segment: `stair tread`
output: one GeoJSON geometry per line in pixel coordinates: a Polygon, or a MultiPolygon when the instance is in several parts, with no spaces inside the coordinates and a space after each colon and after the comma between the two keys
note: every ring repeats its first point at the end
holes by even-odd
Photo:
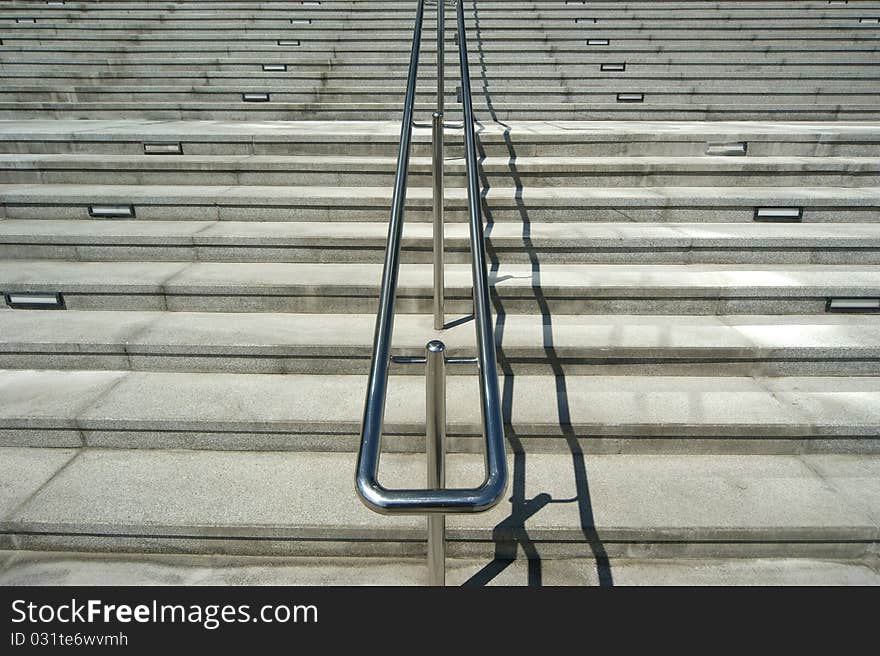
{"type": "MultiPolygon", "coordinates": [[[[876,248],[880,243],[880,223],[853,223],[839,224],[817,223],[668,223],[541,222],[528,227],[512,222],[493,224],[485,235],[496,245],[563,247],[583,249],[617,247],[623,248],[655,246],[684,248],[691,247],[761,248],[806,246],[876,248]]],[[[170,221],[17,220],[8,219],[0,222],[0,243],[140,245],[305,245],[342,247],[385,247],[387,234],[385,221],[368,222],[170,221]]],[[[402,245],[424,245],[432,242],[432,224],[411,222],[404,225],[402,245]]],[[[469,243],[468,224],[451,223],[444,228],[447,245],[462,246],[469,243]]]]}
{"type": "MultiPolygon", "coordinates": [[[[245,123],[238,121],[163,120],[159,121],[140,118],[128,118],[113,120],[78,120],[0,119],[0,141],[54,137],[66,140],[73,139],[89,140],[118,138],[145,139],[168,138],[179,139],[194,138],[224,141],[247,139],[274,141],[281,139],[314,137],[325,139],[338,135],[348,139],[387,139],[397,142],[400,130],[399,121],[249,121],[245,123]]],[[[880,122],[777,123],[756,121],[738,122],[600,121],[506,121],[504,125],[488,122],[480,126],[480,139],[486,139],[507,133],[527,143],[531,138],[556,136],[568,140],[584,136],[610,139],[618,135],[643,139],[660,140],[665,138],[724,135],[748,135],[751,139],[770,138],[776,136],[814,138],[819,135],[844,136],[848,139],[873,139],[880,135],[880,122]]],[[[428,131],[414,130],[414,138],[428,139],[428,131]]],[[[456,132],[450,132],[446,138],[457,138],[456,132]]]]}
{"type": "MultiPolygon", "coordinates": [[[[880,377],[777,377],[629,375],[625,376],[569,375],[559,379],[545,375],[518,375],[499,382],[510,398],[510,423],[526,435],[564,435],[569,425],[581,435],[729,435],[771,433],[781,436],[846,436],[875,434],[880,423],[880,377]]],[[[217,431],[359,433],[365,382],[363,375],[178,373],[125,371],[0,370],[0,421],[3,428],[31,429],[217,431]]],[[[421,376],[393,376],[389,385],[385,424],[387,434],[417,434],[424,430],[424,381],[421,376]]],[[[450,428],[467,435],[479,432],[477,378],[470,369],[467,374],[448,377],[448,406],[450,428]]]]}
{"type": "MultiPolygon", "coordinates": [[[[382,268],[381,264],[320,263],[116,262],[75,262],[44,260],[0,260],[0,287],[8,291],[48,291],[99,293],[126,290],[130,293],[196,294],[201,293],[320,294],[375,294],[379,286],[382,268]]],[[[810,264],[788,265],[720,265],[706,264],[662,265],[550,264],[541,266],[539,273],[529,265],[511,263],[491,267],[490,282],[500,294],[521,297],[535,296],[535,285],[546,291],[578,290],[579,294],[596,295],[650,290],[656,293],[704,295],[719,292],[735,295],[761,294],[830,296],[852,294],[867,296],[880,295],[880,265],[832,265],[810,264]]],[[[398,289],[401,294],[421,294],[432,288],[432,264],[401,264],[398,289]]],[[[445,268],[448,295],[462,294],[471,289],[471,266],[463,264],[450,264],[445,268]]]]}
{"type": "MultiPolygon", "coordinates": [[[[877,316],[860,314],[687,316],[652,315],[555,315],[549,320],[539,315],[508,314],[496,331],[502,357],[513,357],[523,352],[546,356],[549,349],[558,357],[601,357],[610,359],[678,353],[748,355],[771,354],[806,355],[811,351],[842,357],[877,353],[880,346],[877,316]]],[[[137,353],[278,354],[367,355],[372,347],[373,314],[226,313],[200,312],[70,311],[64,313],[0,312],[1,353],[41,350],[83,353],[120,352],[137,353]]],[[[395,320],[394,348],[418,351],[432,337],[442,338],[450,355],[473,354],[473,326],[469,321],[441,332],[432,331],[432,317],[420,315],[400,315],[395,320]]]]}
{"type": "MultiPolygon", "coordinates": [[[[528,187],[521,190],[497,187],[487,190],[486,196],[489,200],[535,202],[561,207],[582,206],[613,207],[694,204],[704,207],[737,205],[751,208],[757,205],[784,206],[789,203],[820,207],[840,203],[863,205],[880,203],[880,187],[811,187],[784,186],[776,187],[734,186],[691,187],[681,186],[610,187],[566,187],[528,187]]],[[[330,197],[337,203],[357,204],[367,199],[375,199],[390,205],[392,190],[390,186],[370,187],[315,186],[203,185],[23,184],[0,184],[0,202],[57,204],[62,203],[99,204],[105,199],[109,202],[142,202],[160,201],[164,204],[193,204],[201,198],[215,204],[289,205],[294,198],[297,204],[310,201],[323,203],[330,197]]],[[[407,201],[429,203],[431,191],[429,187],[413,187],[407,190],[407,201]]],[[[444,191],[447,199],[457,201],[466,198],[466,189],[449,187],[444,191]]]]}
{"type": "MultiPolygon", "coordinates": [[[[513,177],[518,173],[551,172],[561,177],[582,171],[600,174],[612,174],[618,171],[659,171],[663,172],[712,171],[737,173],[752,171],[773,173],[838,171],[852,173],[875,173],[880,167],[880,157],[840,156],[783,156],[739,157],[679,156],[627,156],[593,157],[555,156],[550,157],[518,156],[514,159],[510,157],[481,157],[480,170],[493,173],[500,172],[513,177]]],[[[145,155],[41,153],[13,154],[0,153],[0,168],[7,170],[33,169],[50,171],[57,169],[80,168],[95,170],[132,170],[137,171],[166,170],[189,170],[219,173],[232,170],[276,170],[338,172],[353,171],[372,171],[393,173],[397,157],[341,155],[180,155],[169,157],[145,155]]],[[[431,157],[412,156],[410,160],[410,173],[431,171],[431,157]]],[[[464,158],[446,158],[445,167],[448,172],[463,172],[465,168],[464,158]]]]}
{"type": "MultiPolygon", "coordinates": [[[[324,558],[173,554],[93,554],[78,552],[0,551],[0,585],[193,585],[343,585],[427,585],[427,573],[423,558],[370,559],[348,556],[324,558]]],[[[615,586],[638,585],[737,585],[760,586],[787,585],[880,585],[880,573],[867,562],[785,557],[752,559],[693,558],[641,560],[625,558],[610,558],[607,566],[598,566],[595,558],[586,556],[578,558],[545,559],[541,563],[540,584],[547,586],[600,585],[612,580],[615,586]]],[[[502,571],[485,575],[485,568],[495,563],[492,559],[455,557],[446,559],[446,584],[528,585],[535,577],[526,558],[505,563],[502,571]]]]}
{"type": "MultiPolygon", "coordinates": [[[[6,532],[115,535],[246,537],[292,539],[424,539],[424,519],[415,515],[378,518],[361,504],[352,503],[350,484],[354,463],[352,454],[143,450],[36,450],[5,447],[0,462],[13,491],[3,488],[1,528],[6,532]]],[[[510,464],[526,478],[525,497],[531,507],[523,526],[531,539],[582,540],[594,527],[600,538],[635,542],[764,541],[842,540],[866,543],[880,537],[880,457],[835,455],[789,456],[592,456],[588,462],[571,454],[529,454],[510,464]],[[590,509],[593,524],[584,526],[583,504],[590,509]]],[[[506,500],[488,513],[450,516],[447,521],[450,540],[491,540],[515,537],[523,508],[506,500]]],[[[423,455],[385,454],[383,479],[388,487],[418,485],[424,477],[423,455]]],[[[447,477],[452,485],[469,485],[482,478],[482,459],[476,454],[451,454],[447,477]]]]}

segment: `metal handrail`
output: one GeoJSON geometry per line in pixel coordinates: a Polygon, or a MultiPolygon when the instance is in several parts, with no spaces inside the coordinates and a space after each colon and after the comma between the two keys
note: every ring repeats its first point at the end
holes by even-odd
{"type": "MultiPolygon", "coordinates": [[[[464,14],[461,0],[456,5],[463,109],[474,311],[482,421],[485,446],[485,479],[479,487],[444,489],[442,480],[425,489],[389,489],[380,485],[378,478],[380,452],[398,277],[415,97],[425,0],[418,0],[409,67],[388,235],[374,337],[356,476],[356,489],[361,500],[374,511],[385,514],[435,514],[477,512],[487,510],[498,503],[505,491],[507,480],[503,427],[493,328],[491,313],[476,153],[476,142],[470,84],[464,14]]],[[[438,27],[438,47],[442,48],[442,23],[438,27]]],[[[441,22],[443,0],[438,0],[438,18],[441,22]]],[[[442,78],[438,83],[438,91],[442,96],[442,78]]]]}

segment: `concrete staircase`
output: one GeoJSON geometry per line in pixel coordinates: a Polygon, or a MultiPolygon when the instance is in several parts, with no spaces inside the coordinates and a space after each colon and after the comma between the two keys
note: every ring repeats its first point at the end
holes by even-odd
{"type": "MultiPolygon", "coordinates": [[[[599,2],[466,0],[499,360],[510,455],[510,498],[490,513],[449,518],[450,582],[488,584],[733,583],[880,583],[880,314],[828,312],[831,299],[880,299],[880,1],[599,2]]],[[[167,582],[424,583],[424,518],[375,516],[356,501],[353,476],[390,200],[414,1],[10,1],[0,9],[0,291],[62,293],[66,310],[0,311],[0,583],[167,582]]],[[[395,334],[396,352],[416,355],[432,335],[429,129],[416,129],[395,334]]],[[[474,355],[461,132],[447,131],[447,306],[454,326],[441,333],[452,355],[474,355]]],[[[424,380],[417,368],[398,367],[390,383],[382,470],[388,486],[424,485],[424,380]]],[[[476,485],[482,473],[475,371],[452,367],[449,397],[450,485],[476,485]]],[[[427,122],[432,106],[434,43],[424,38],[418,119],[427,122]]],[[[455,120],[457,72],[450,17],[446,100],[455,120]]]]}

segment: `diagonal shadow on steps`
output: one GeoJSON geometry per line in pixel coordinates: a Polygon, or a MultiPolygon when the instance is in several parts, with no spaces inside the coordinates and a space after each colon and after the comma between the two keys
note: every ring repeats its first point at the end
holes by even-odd
{"type": "MultiPolygon", "coordinates": [[[[508,153],[509,174],[515,186],[515,200],[522,226],[523,246],[531,264],[532,292],[542,317],[543,331],[542,345],[545,356],[554,376],[559,427],[571,454],[576,496],[570,499],[555,499],[544,491],[529,499],[526,495],[526,454],[512,424],[512,408],[515,380],[512,366],[503,349],[503,338],[507,317],[502,299],[493,290],[492,301],[496,315],[495,336],[499,365],[504,375],[502,395],[502,410],[508,441],[513,451],[511,513],[493,529],[494,559],[469,578],[463,585],[487,585],[515,560],[519,546],[528,560],[528,586],[542,586],[542,565],[539,551],[529,535],[525,523],[550,503],[578,503],[581,530],[595,560],[599,585],[605,587],[614,585],[610,562],[604,546],[595,529],[587,468],[583,452],[572,425],[565,372],[554,345],[552,315],[541,285],[541,263],[531,238],[531,221],[523,197],[523,183],[516,164],[517,158],[510,127],[499,120],[492,102],[486,66],[477,0],[472,0],[475,28],[474,35],[479,55],[481,88],[492,122],[503,128],[503,137],[508,153]]],[[[482,166],[487,154],[477,131],[477,141],[482,191],[481,203],[486,224],[486,236],[490,236],[494,220],[485,198],[491,186],[482,166]]],[[[486,248],[490,262],[490,279],[497,282],[500,262],[498,253],[487,238],[486,248]]]]}

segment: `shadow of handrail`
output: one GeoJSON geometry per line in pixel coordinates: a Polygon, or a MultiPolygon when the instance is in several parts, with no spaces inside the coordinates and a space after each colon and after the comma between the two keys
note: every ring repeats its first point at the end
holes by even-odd
{"type": "MultiPolygon", "coordinates": [[[[506,326],[507,313],[500,295],[493,288],[492,301],[496,315],[495,334],[499,366],[504,375],[502,394],[502,415],[514,458],[510,515],[496,525],[493,531],[494,559],[465,581],[465,585],[487,585],[515,560],[519,545],[528,560],[528,586],[541,586],[543,576],[540,552],[525,527],[526,522],[551,503],[578,503],[580,529],[594,557],[599,586],[614,586],[611,564],[604,545],[596,530],[587,468],[582,448],[572,424],[565,371],[554,344],[552,314],[541,284],[541,265],[539,255],[531,239],[531,221],[523,197],[523,182],[517,168],[517,157],[510,126],[499,119],[491,97],[477,0],[472,0],[482,91],[492,122],[502,127],[508,158],[509,175],[514,183],[514,198],[522,225],[523,245],[531,266],[531,289],[542,317],[543,330],[542,348],[555,380],[558,424],[571,455],[576,494],[574,498],[554,500],[550,494],[542,492],[531,498],[526,498],[526,456],[520,436],[516,436],[512,421],[512,409],[515,380],[513,368],[503,348],[503,338],[506,326]]],[[[490,182],[482,166],[487,156],[478,131],[477,139],[482,190],[481,197],[488,233],[495,222],[487,200],[490,182]]],[[[487,239],[490,275],[497,283],[500,260],[498,252],[487,239]]]]}

